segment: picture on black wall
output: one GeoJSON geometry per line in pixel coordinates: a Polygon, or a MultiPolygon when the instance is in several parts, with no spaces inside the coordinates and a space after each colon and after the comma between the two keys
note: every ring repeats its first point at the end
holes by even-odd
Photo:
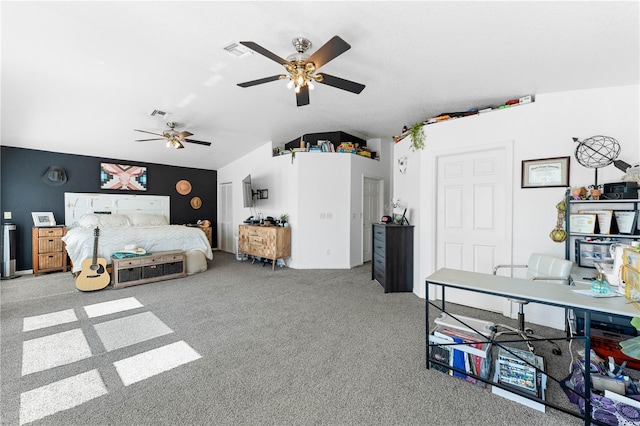
{"type": "Polygon", "coordinates": [[[147,167],[124,165],[108,163],[101,163],[100,182],[100,189],[111,190],[122,190],[143,191],[147,191],[147,167]]]}

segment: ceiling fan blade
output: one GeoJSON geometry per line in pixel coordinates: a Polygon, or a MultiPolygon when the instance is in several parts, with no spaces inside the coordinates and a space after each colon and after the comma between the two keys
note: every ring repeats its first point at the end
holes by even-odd
{"type": "Polygon", "coordinates": [[[199,141],[200,140],[187,139],[183,139],[184,142],[186,142],[198,144],[208,146],[212,145],[211,144],[211,142],[199,141]]]}
{"type": "Polygon", "coordinates": [[[179,138],[185,138],[189,136],[192,136],[193,134],[187,131],[185,131],[178,133],[176,136],[179,138]]]}
{"type": "Polygon", "coordinates": [[[152,141],[159,140],[164,140],[164,138],[156,138],[152,139],[149,139],[135,140],[135,142],[152,141]]]}
{"type": "Polygon", "coordinates": [[[265,83],[282,79],[287,78],[287,76],[283,74],[279,74],[281,75],[276,75],[259,79],[242,83],[236,84],[239,86],[244,88],[265,83]]]}
{"type": "Polygon", "coordinates": [[[285,65],[290,62],[286,60],[273,53],[254,42],[250,41],[242,41],[239,43],[245,46],[258,53],[283,65],[285,65]]]}
{"type": "Polygon", "coordinates": [[[134,129],[134,131],[143,132],[143,133],[147,133],[159,136],[162,136],[162,134],[155,133],[147,131],[142,130],[134,129]]]}
{"type": "Polygon", "coordinates": [[[350,45],[338,36],[335,36],[322,46],[306,60],[309,62],[313,62],[317,69],[335,58],[351,48],[350,45]]]}
{"type": "Polygon", "coordinates": [[[310,103],[309,98],[309,89],[307,85],[301,87],[299,92],[297,93],[296,94],[296,99],[297,105],[298,107],[307,105],[310,103]]]}
{"type": "Polygon", "coordinates": [[[337,77],[323,73],[315,75],[322,75],[322,81],[317,81],[320,83],[335,87],[344,90],[354,93],[359,94],[366,86],[358,83],[337,77]]]}

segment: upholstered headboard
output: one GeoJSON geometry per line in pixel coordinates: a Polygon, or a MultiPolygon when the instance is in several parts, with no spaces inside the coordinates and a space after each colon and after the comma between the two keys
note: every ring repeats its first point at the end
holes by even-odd
{"type": "Polygon", "coordinates": [[[82,193],[65,193],[65,225],[69,227],[74,227],[79,225],[78,221],[84,214],[96,213],[124,215],[138,213],[159,214],[165,216],[168,224],[170,221],[170,196],[142,195],[118,194],[82,193]]]}

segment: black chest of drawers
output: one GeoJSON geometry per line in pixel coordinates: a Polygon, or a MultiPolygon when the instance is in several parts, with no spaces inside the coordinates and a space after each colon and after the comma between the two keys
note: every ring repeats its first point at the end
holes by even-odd
{"type": "Polygon", "coordinates": [[[372,280],[378,281],[384,289],[385,293],[392,292],[413,292],[413,226],[397,225],[373,224],[372,229],[372,280]]]}

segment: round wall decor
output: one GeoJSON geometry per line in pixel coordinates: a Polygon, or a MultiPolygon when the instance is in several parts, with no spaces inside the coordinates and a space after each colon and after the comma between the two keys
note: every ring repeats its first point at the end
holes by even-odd
{"type": "Polygon", "coordinates": [[[190,204],[193,209],[199,209],[202,205],[202,200],[198,196],[194,197],[190,200],[190,204]]]}
{"type": "Polygon", "coordinates": [[[185,180],[181,180],[176,183],[176,189],[178,193],[182,195],[186,195],[190,193],[192,189],[192,187],[189,181],[185,180]]]}

